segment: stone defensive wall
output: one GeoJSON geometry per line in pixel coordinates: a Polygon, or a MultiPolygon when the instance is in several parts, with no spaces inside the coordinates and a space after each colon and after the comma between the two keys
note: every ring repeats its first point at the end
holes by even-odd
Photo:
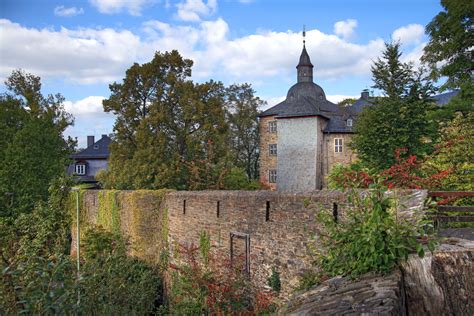
{"type": "MultiPolygon", "coordinates": [[[[80,217],[82,233],[90,225],[99,225],[108,230],[124,236],[130,240],[129,253],[157,265],[164,256],[168,256],[171,262],[179,244],[198,246],[201,233],[205,230],[210,236],[212,249],[222,258],[241,258],[252,279],[260,286],[266,287],[273,268],[279,272],[281,283],[281,297],[286,298],[298,285],[301,275],[311,267],[311,257],[308,247],[313,240],[317,243],[319,229],[316,214],[322,207],[331,210],[335,218],[342,219],[347,205],[347,195],[337,191],[316,191],[312,193],[294,194],[269,191],[187,191],[149,190],[127,191],[103,190],[88,190],[79,192],[80,217]]],[[[427,191],[407,191],[399,195],[405,210],[422,209],[427,191]]],[[[72,228],[72,252],[74,254],[77,242],[75,223],[72,228]]]]}

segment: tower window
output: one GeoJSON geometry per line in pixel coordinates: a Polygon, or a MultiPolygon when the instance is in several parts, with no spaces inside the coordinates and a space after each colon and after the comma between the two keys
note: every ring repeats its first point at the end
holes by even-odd
{"type": "Polygon", "coordinates": [[[274,156],[278,155],[277,154],[277,144],[270,144],[269,147],[269,155],[274,156]]]}
{"type": "Polygon", "coordinates": [[[341,138],[336,138],[335,141],[335,152],[338,153],[342,153],[343,151],[343,139],[341,138]]]}
{"type": "Polygon", "coordinates": [[[272,169],[270,170],[269,171],[269,183],[276,183],[277,181],[277,171],[278,170],[272,169]]]}
{"type": "Polygon", "coordinates": [[[277,131],[277,122],[275,119],[274,121],[270,121],[268,124],[270,134],[271,133],[276,133],[277,131]]]}

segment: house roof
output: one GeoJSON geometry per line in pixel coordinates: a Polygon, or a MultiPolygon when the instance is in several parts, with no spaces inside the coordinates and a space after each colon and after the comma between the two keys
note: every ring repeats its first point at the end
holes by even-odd
{"type": "Polygon", "coordinates": [[[305,46],[303,46],[303,48],[302,52],[300,56],[299,62],[297,66],[297,68],[300,66],[308,66],[312,68],[313,68],[313,66],[310,60],[310,58],[306,50],[305,46]]]}
{"type": "MultiPolygon", "coordinates": [[[[301,117],[318,116],[329,120],[327,125],[325,131],[330,132],[352,132],[352,127],[347,127],[346,120],[353,115],[350,110],[341,107],[327,100],[323,89],[318,85],[312,81],[312,76],[309,81],[302,81],[300,80],[289,89],[285,100],[274,106],[259,114],[259,117],[274,116],[278,119],[282,119],[296,117],[301,117]]],[[[313,67],[305,47],[303,47],[298,66],[313,67]]]]}
{"type": "Polygon", "coordinates": [[[77,153],[70,155],[70,158],[77,159],[107,159],[110,153],[109,150],[109,146],[112,139],[106,135],[103,135],[102,138],[85,149],[77,153]]]}
{"type": "MultiPolygon", "coordinates": [[[[347,120],[351,119],[356,122],[358,116],[364,107],[374,105],[375,98],[370,98],[367,90],[363,91],[360,98],[356,102],[350,106],[342,107],[327,100],[323,89],[313,81],[311,72],[311,76],[301,79],[298,73],[298,82],[289,89],[285,100],[259,114],[258,117],[274,116],[278,119],[282,119],[296,117],[302,117],[319,116],[329,120],[323,132],[328,133],[353,133],[353,126],[347,126],[347,120]]],[[[455,91],[446,93],[433,97],[438,105],[442,105],[448,103],[450,99],[459,92],[455,91]]],[[[313,67],[304,45],[297,68],[302,67],[313,67]]]]}
{"type": "Polygon", "coordinates": [[[452,98],[456,96],[459,92],[459,90],[455,90],[453,91],[452,91],[433,96],[433,98],[437,104],[437,105],[441,106],[446,104],[449,103],[452,98]]]}

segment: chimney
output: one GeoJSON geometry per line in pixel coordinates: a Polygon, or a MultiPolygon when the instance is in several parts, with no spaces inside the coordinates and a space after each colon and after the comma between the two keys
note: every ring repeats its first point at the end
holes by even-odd
{"type": "Polygon", "coordinates": [[[361,99],[368,100],[369,98],[369,91],[365,90],[364,89],[361,93],[361,99]]]}
{"type": "Polygon", "coordinates": [[[88,147],[92,146],[95,142],[94,140],[94,136],[87,136],[87,147],[88,147]]]}
{"type": "Polygon", "coordinates": [[[101,138],[103,138],[107,137],[107,134],[102,134],[101,138]]]}

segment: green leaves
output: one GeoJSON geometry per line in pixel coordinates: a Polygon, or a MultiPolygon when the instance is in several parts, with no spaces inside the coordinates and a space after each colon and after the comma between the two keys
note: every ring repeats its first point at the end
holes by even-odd
{"type": "Polygon", "coordinates": [[[380,171],[389,167],[395,163],[395,148],[407,148],[407,154],[422,156],[432,151],[432,145],[437,136],[437,127],[435,122],[427,119],[429,114],[434,110],[434,105],[429,98],[435,90],[432,84],[426,77],[423,70],[414,71],[412,64],[401,63],[400,43],[387,44],[382,58],[377,59],[372,68],[374,87],[382,90],[386,96],[374,100],[374,105],[365,107],[355,126],[356,133],[352,140],[352,147],[356,149],[358,156],[367,167],[380,171]]]}
{"type": "Polygon", "coordinates": [[[452,89],[459,88],[466,83],[472,83],[472,72],[474,68],[474,62],[472,50],[474,43],[473,23],[474,15],[474,5],[472,1],[456,0],[442,0],[443,11],[436,15],[426,27],[426,32],[430,38],[429,43],[425,46],[422,60],[430,65],[432,71],[431,76],[436,79],[444,76],[449,78],[442,87],[452,89]]]}
{"type": "MultiPolygon", "coordinates": [[[[426,236],[423,229],[426,223],[403,217],[397,215],[399,206],[395,197],[387,197],[382,189],[376,188],[369,191],[361,192],[352,191],[349,196],[349,204],[344,213],[345,215],[341,221],[335,222],[331,212],[325,209],[321,209],[317,216],[322,226],[319,243],[322,242],[322,249],[313,252],[316,266],[320,269],[322,276],[348,275],[355,277],[370,271],[381,273],[387,272],[394,268],[402,260],[406,259],[409,253],[415,252],[422,256],[424,255],[424,249],[417,237],[426,236]]],[[[429,247],[434,248],[434,242],[429,239],[431,243],[429,247]]],[[[316,244],[314,249],[319,248],[316,244]]]]}
{"type": "MultiPolygon", "coordinates": [[[[235,85],[225,88],[221,82],[210,81],[203,83],[196,83],[190,80],[192,61],[181,57],[176,50],[163,53],[157,52],[152,61],[140,65],[136,64],[128,69],[122,83],[110,84],[111,96],[103,102],[104,110],[115,114],[117,119],[114,126],[115,136],[110,148],[109,170],[99,175],[99,179],[105,188],[126,189],[152,189],[165,188],[198,190],[211,188],[220,189],[225,187],[225,179],[233,167],[238,167],[245,171],[247,179],[243,185],[248,185],[251,179],[256,179],[258,172],[258,107],[264,102],[254,96],[254,92],[250,85],[235,85]]],[[[231,181],[233,185],[240,181],[231,181]]]]}
{"type": "Polygon", "coordinates": [[[35,203],[47,200],[49,183],[55,178],[63,174],[67,165],[67,156],[75,144],[70,140],[63,139],[62,134],[67,127],[72,124],[72,117],[65,112],[63,104],[64,99],[60,94],[44,96],[40,92],[41,86],[40,78],[17,69],[6,81],[8,91],[0,96],[0,155],[0,216],[17,216],[18,213],[31,211],[35,203]]]}

